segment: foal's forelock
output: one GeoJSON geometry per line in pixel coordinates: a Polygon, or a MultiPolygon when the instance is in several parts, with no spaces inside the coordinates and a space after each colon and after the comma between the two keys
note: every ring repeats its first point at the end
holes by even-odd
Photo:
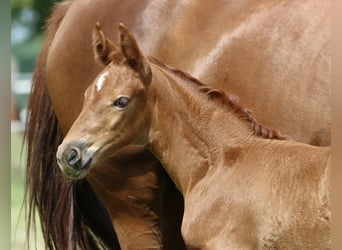
{"type": "Polygon", "coordinates": [[[245,121],[250,124],[250,127],[255,135],[265,138],[270,139],[277,139],[282,140],[286,139],[286,136],[282,135],[278,130],[266,127],[259,123],[254,117],[250,110],[241,106],[238,101],[238,98],[232,95],[227,94],[221,90],[210,87],[197,79],[186,73],[180,70],[172,68],[164,63],[158,59],[154,57],[150,56],[148,58],[151,62],[176,75],[182,79],[187,80],[187,82],[193,83],[196,87],[197,86],[200,92],[206,94],[209,98],[230,111],[231,111],[235,114],[241,119],[245,121]]]}

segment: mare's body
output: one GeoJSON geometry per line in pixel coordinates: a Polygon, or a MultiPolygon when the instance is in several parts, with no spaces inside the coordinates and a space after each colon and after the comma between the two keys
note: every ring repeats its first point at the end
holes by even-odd
{"type": "Polygon", "coordinates": [[[95,22],[100,21],[103,30],[113,42],[117,40],[117,32],[113,28],[120,22],[125,23],[142,43],[141,48],[144,53],[160,58],[166,63],[191,74],[212,86],[239,96],[241,103],[251,109],[262,123],[268,126],[277,128],[294,140],[317,145],[330,145],[330,85],[330,1],[322,0],[312,0],[299,1],[291,0],[271,1],[267,0],[257,1],[232,2],[223,0],[191,3],[187,1],[152,1],[146,0],[136,3],[98,0],[90,1],[75,0],[71,5],[52,43],[47,60],[47,84],[57,116],[64,131],[70,127],[81,109],[83,92],[103,67],[92,58],[91,43],[91,32],[95,22]],[[71,111],[65,113],[66,108],[71,111]],[[78,104],[74,99],[80,100],[78,104]]]}
{"type": "Polygon", "coordinates": [[[101,163],[126,146],[143,146],[148,148],[160,161],[184,197],[184,215],[182,225],[182,234],[188,249],[331,249],[329,184],[331,164],[331,147],[316,147],[301,143],[285,140],[275,131],[268,131],[267,135],[272,134],[275,139],[266,138],[258,131],[250,127],[257,122],[249,112],[223,92],[209,87],[181,71],[172,69],[153,57],[149,59],[141,53],[134,38],[124,26],[120,24],[120,50],[111,44],[97,28],[94,48],[97,57],[107,66],[87,89],[83,109],[61,144],[57,153],[58,163],[63,172],[73,175],[83,175],[96,170],[101,163]]]}
{"type": "MultiPolygon", "coordinates": [[[[79,113],[83,102],[83,93],[103,67],[93,59],[91,45],[91,31],[96,21],[100,21],[105,32],[114,40],[118,35],[114,27],[117,22],[126,22],[142,42],[143,51],[161,58],[168,63],[189,72],[210,84],[238,95],[243,103],[253,110],[262,123],[277,128],[294,140],[315,144],[325,145],[330,144],[330,132],[329,19],[330,3],[326,1],[245,1],[240,3],[224,1],[190,3],[186,1],[145,1],[131,2],[96,0],[90,1],[76,0],[58,4],[48,24],[48,35],[35,72],[33,93],[30,102],[28,128],[29,148],[28,187],[32,198],[31,207],[37,207],[41,217],[46,239],[58,248],[68,248],[71,236],[82,241],[84,228],[78,221],[72,222],[73,218],[88,218],[82,222],[94,230],[97,223],[92,223],[88,213],[76,209],[88,210],[87,206],[73,206],[69,198],[65,198],[65,193],[73,197],[74,184],[63,179],[56,167],[56,163],[51,157],[79,113]],[[64,224],[68,219],[70,226],[65,230],[64,224]],[[51,217],[60,223],[51,223],[51,217]]],[[[93,171],[87,179],[110,213],[115,228],[131,227],[142,228],[138,230],[119,230],[119,241],[134,245],[141,241],[141,237],[147,237],[152,244],[161,243],[161,233],[156,228],[162,197],[167,196],[164,208],[169,208],[168,203],[173,204],[174,215],[169,215],[171,222],[161,221],[161,228],[167,233],[163,243],[172,248],[183,245],[178,230],[182,212],[182,201],[178,192],[166,185],[171,191],[159,192],[157,186],[165,184],[159,179],[166,175],[157,168],[158,161],[146,150],[135,156],[123,155],[121,159],[109,160],[103,167],[93,171]],[[146,159],[146,176],[139,180],[149,191],[148,200],[141,192],[142,188],[121,162],[130,163],[132,169],[139,167],[131,159],[146,159]],[[131,192],[140,197],[141,204],[137,206],[126,194],[131,192]],[[146,205],[156,212],[145,218],[146,205]],[[142,236],[140,232],[147,228],[153,228],[153,232],[142,236]],[[116,182],[117,178],[124,179],[129,175],[132,181],[116,182]],[[132,232],[127,235],[121,231],[132,232]]],[[[90,196],[79,187],[76,192],[78,197],[90,196]]],[[[113,231],[108,227],[99,227],[108,237],[113,231]]]]}

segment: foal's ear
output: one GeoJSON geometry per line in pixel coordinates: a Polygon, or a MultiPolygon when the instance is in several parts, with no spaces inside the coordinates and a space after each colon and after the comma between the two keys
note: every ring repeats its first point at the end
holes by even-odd
{"type": "Polygon", "coordinates": [[[95,26],[95,28],[93,32],[93,47],[95,58],[100,62],[105,65],[107,65],[111,62],[112,58],[111,57],[112,52],[118,51],[116,47],[110,40],[106,38],[102,30],[101,29],[99,22],[97,22],[95,26]]]}
{"type": "Polygon", "coordinates": [[[139,75],[143,83],[148,84],[151,82],[152,75],[148,60],[141,52],[135,39],[128,29],[121,23],[119,24],[120,38],[120,44],[121,50],[124,55],[125,56],[130,67],[136,71],[139,75]]]}

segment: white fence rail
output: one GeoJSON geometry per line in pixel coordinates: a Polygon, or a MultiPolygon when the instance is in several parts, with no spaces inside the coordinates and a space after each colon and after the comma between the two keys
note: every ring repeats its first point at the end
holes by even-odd
{"type": "Polygon", "coordinates": [[[12,76],[11,90],[14,98],[15,103],[19,113],[19,120],[13,121],[11,121],[11,132],[20,132],[24,131],[25,127],[26,113],[27,102],[29,97],[29,94],[31,89],[32,73],[13,73],[12,76]]]}

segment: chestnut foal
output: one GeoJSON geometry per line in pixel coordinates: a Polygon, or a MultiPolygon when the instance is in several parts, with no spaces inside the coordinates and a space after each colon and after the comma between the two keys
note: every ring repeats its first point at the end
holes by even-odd
{"type": "Polygon", "coordinates": [[[127,147],[146,147],[158,158],[183,195],[185,204],[182,232],[187,247],[199,249],[330,249],[330,215],[329,178],[331,166],[331,147],[317,147],[295,142],[277,139],[283,138],[275,131],[271,131],[275,139],[263,138],[259,130],[254,130],[256,121],[248,110],[244,109],[228,95],[223,92],[210,87],[182,72],[171,68],[154,58],[144,56],[130,32],[121,23],[119,27],[120,39],[119,49],[113,45],[97,27],[95,49],[97,57],[108,64],[86,91],[83,109],[58,149],[57,160],[62,171],[75,176],[83,176],[110,157],[127,147]]]}

